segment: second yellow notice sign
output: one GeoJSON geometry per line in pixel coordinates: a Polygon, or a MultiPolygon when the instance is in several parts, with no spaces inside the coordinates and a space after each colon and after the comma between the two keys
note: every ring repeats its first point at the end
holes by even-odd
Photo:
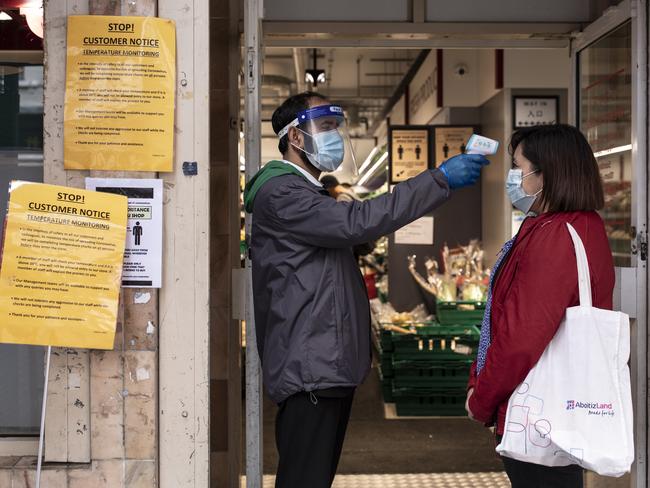
{"type": "Polygon", "coordinates": [[[44,184],[21,182],[11,182],[0,275],[0,343],[8,343],[100,349],[113,349],[127,223],[127,197],[44,184]]]}
{"type": "Polygon", "coordinates": [[[173,170],[173,138],[175,79],[175,26],[172,20],[150,17],[92,16],[72,16],[68,17],[65,113],[64,114],[64,164],[67,169],[124,170],[169,172],[173,170]]]}

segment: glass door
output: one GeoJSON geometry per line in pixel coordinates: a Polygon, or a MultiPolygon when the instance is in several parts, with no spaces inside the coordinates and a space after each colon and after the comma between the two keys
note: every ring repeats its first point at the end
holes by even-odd
{"type": "MultiPolygon", "coordinates": [[[[15,180],[43,182],[43,66],[0,63],[0,224],[4,223],[7,206],[9,182],[15,180]]],[[[0,344],[0,437],[38,436],[39,432],[44,378],[44,348],[40,347],[8,344],[0,344]]]]}
{"type": "Polygon", "coordinates": [[[606,227],[615,264],[619,267],[631,267],[633,243],[635,237],[632,224],[632,116],[631,39],[632,35],[631,22],[629,21],[580,52],[578,58],[579,88],[578,125],[589,141],[598,163],[603,181],[606,203],[602,214],[606,227]]]}
{"type": "Polygon", "coordinates": [[[614,308],[628,314],[631,319],[631,367],[633,388],[635,444],[636,459],[631,478],[631,487],[648,487],[647,454],[647,410],[648,406],[647,387],[648,371],[647,288],[647,165],[648,108],[647,103],[647,50],[648,46],[646,2],[639,0],[624,0],[616,7],[609,9],[603,17],[587,27],[573,42],[571,51],[573,70],[571,111],[573,121],[587,137],[599,166],[605,192],[605,207],[601,213],[605,224],[616,269],[616,288],[614,294],[614,308]]]}

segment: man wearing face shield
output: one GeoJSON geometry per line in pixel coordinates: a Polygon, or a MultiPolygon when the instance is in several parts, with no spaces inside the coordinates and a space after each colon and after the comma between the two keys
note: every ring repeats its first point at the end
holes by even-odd
{"type": "Polygon", "coordinates": [[[365,284],[352,251],[353,246],[378,239],[429,213],[448,199],[452,190],[473,184],[479,179],[481,167],[489,162],[482,156],[462,154],[447,160],[439,169],[426,171],[394,188],[392,192],[369,201],[336,202],[317,180],[322,172],[332,172],[342,163],[348,142],[342,109],[316,93],[307,92],[289,98],[273,114],[272,121],[283,159],[267,163],[246,185],[244,199],[246,211],[254,214],[250,248],[253,270],[254,307],[258,349],[262,361],[264,385],[269,395],[280,407],[276,420],[276,442],[279,454],[276,488],[330,488],[336,472],[355,390],[365,379],[371,365],[370,314],[365,284]]]}

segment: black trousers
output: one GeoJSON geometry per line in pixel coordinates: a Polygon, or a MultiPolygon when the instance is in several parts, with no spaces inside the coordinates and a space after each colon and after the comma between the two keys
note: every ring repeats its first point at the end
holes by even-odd
{"type": "Polygon", "coordinates": [[[353,389],[307,393],[299,393],[290,397],[280,404],[276,420],[276,443],[279,454],[279,460],[275,488],[330,488],[335,476],[349,419],[354,393],[353,389]]]}
{"type": "Polygon", "coordinates": [[[549,467],[520,461],[509,458],[501,457],[504,467],[513,488],[583,488],[583,471],[582,467],[576,465],[572,465],[564,467],[549,467]]]}

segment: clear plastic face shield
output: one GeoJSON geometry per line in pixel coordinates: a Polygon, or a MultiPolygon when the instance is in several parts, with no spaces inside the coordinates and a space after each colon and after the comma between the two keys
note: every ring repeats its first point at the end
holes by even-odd
{"type": "Polygon", "coordinates": [[[335,172],[345,160],[350,162],[352,174],[357,175],[358,171],[354,152],[348,132],[346,122],[342,108],[336,105],[321,105],[299,112],[296,118],[278,133],[279,139],[289,134],[289,143],[298,150],[303,152],[311,164],[322,172],[335,172]],[[302,136],[303,143],[302,147],[294,142],[295,138],[289,133],[291,129],[297,130],[302,136]]]}

